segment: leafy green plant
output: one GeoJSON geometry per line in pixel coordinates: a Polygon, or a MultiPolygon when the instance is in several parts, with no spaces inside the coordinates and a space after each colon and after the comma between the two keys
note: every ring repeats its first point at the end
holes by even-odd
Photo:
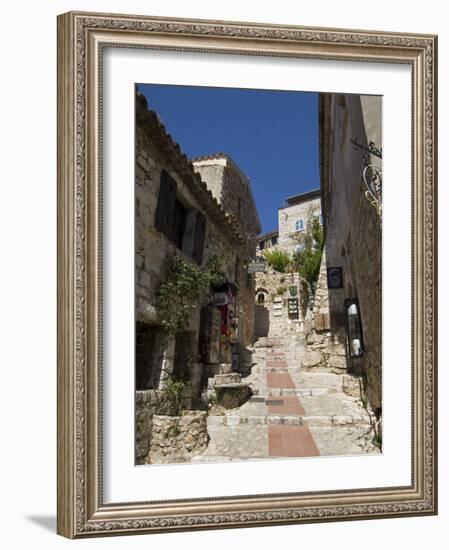
{"type": "Polygon", "coordinates": [[[218,283],[222,280],[224,276],[223,269],[223,259],[216,255],[212,255],[209,259],[207,263],[207,268],[206,272],[209,278],[209,283],[213,285],[218,283]]]}
{"type": "Polygon", "coordinates": [[[218,400],[217,396],[215,392],[212,392],[208,397],[208,402],[211,404],[215,404],[219,401],[218,400]]]}
{"type": "Polygon", "coordinates": [[[216,256],[212,256],[207,263],[206,269],[202,270],[179,256],[175,255],[167,257],[167,274],[156,290],[156,306],[162,325],[166,332],[173,335],[184,331],[189,324],[192,314],[201,302],[210,285],[219,280],[223,275],[221,270],[222,260],[216,256]]]}
{"type": "Polygon", "coordinates": [[[292,270],[296,271],[312,286],[317,280],[319,275],[322,253],[324,245],[324,235],[322,226],[320,225],[318,217],[314,217],[309,223],[306,232],[298,237],[298,242],[301,246],[297,251],[293,253],[292,260],[292,270]]]}
{"type": "Polygon", "coordinates": [[[166,394],[168,400],[172,405],[175,411],[175,415],[179,415],[181,411],[183,399],[185,388],[185,383],[181,380],[173,378],[169,378],[166,382],[164,390],[166,394]]]}
{"type": "Polygon", "coordinates": [[[157,397],[158,401],[156,409],[157,414],[161,414],[173,416],[179,416],[182,410],[185,387],[184,381],[170,376],[165,382],[163,388],[157,392],[157,397]]]}
{"type": "Polygon", "coordinates": [[[290,266],[291,262],[290,255],[286,252],[279,250],[273,250],[271,251],[265,251],[264,256],[270,266],[275,270],[279,272],[283,273],[287,272],[290,266]]]}

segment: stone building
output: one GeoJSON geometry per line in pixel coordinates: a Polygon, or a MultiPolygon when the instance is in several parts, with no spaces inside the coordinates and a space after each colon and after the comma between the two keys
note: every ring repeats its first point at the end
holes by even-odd
{"type": "Polygon", "coordinates": [[[259,237],[258,242],[258,248],[257,252],[260,254],[265,250],[275,247],[277,247],[279,238],[279,230],[275,230],[264,234],[259,237]]]}
{"type": "Polygon", "coordinates": [[[278,229],[262,235],[258,238],[258,254],[270,248],[274,248],[278,250],[282,250],[290,254],[298,249],[299,241],[298,237],[306,231],[312,218],[317,217],[322,221],[321,212],[321,189],[316,189],[311,191],[299,194],[285,199],[283,207],[279,208],[278,213],[278,229]]]}
{"type": "Polygon", "coordinates": [[[136,388],[138,392],[162,388],[167,377],[183,378],[188,385],[191,403],[196,401],[207,384],[207,377],[216,372],[231,370],[232,361],[237,370],[244,347],[252,342],[254,331],[254,281],[247,278],[245,267],[254,256],[256,233],[259,229],[257,213],[247,179],[229,158],[223,155],[217,156],[221,172],[217,178],[201,173],[201,163],[192,164],[167,132],[154,111],[149,110],[145,98],[137,93],[136,104],[136,225],[135,229],[136,293],[136,388]],[[189,324],[183,331],[170,336],[163,328],[156,304],[157,286],[165,279],[167,272],[167,257],[177,256],[201,270],[205,270],[211,257],[219,258],[222,263],[222,282],[206,291],[203,302],[193,309],[189,324]],[[235,204],[225,201],[227,192],[232,192],[235,204]],[[218,189],[222,190],[222,197],[217,200],[218,189]]]}
{"type": "Polygon", "coordinates": [[[304,324],[307,312],[307,301],[308,293],[306,284],[297,273],[281,273],[268,267],[266,273],[258,273],[256,279],[255,335],[257,339],[266,337],[271,338],[290,336],[297,336],[304,332],[304,324]]]}
{"type": "Polygon", "coordinates": [[[381,159],[371,152],[381,148],[382,140],[381,128],[382,112],[381,97],[331,94],[320,94],[320,132],[321,180],[325,237],[325,248],[323,256],[314,309],[314,337],[321,341],[326,338],[331,339],[339,351],[341,367],[362,376],[367,397],[378,418],[381,414],[382,400],[381,333],[382,309],[382,239],[380,210],[367,195],[367,189],[361,176],[366,165],[377,165],[381,170],[381,159]],[[342,358],[342,347],[346,352],[342,358]]]}
{"type": "Polygon", "coordinates": [[[249,178],[242,171],[229,155],[224,153],[218,153],[214,155],[200,157],[192,160],[195,172],[199,174],[220,206],[235,221],[239,233],[243,238],[243,243],[236,252],[236,257],[234,281],[239,290],[238,309],[238,329],[239,339],[235,346],[239,346],[242,361],[244,352],[243,347],[252,344],[254,340],[254,302],[255,280],[253,276],[248,273],[248,263],[254,258],[258,233],[262,230],[249,178]]]}
{"type": "Polygon", "coordinates": [[[309,224],[313,217],[317,217],[321,219],[321,192],[319,188],[311,191],[299,194],[286,199],[284,207],[279,209],[278,214],[278,229],[279,233],[278,242],[278,248],[286,252],[291,253],[297,249],[298,245],[298,237],[307,230],[309,224]]]}
{"type": "MultiPolygon", "coordinates": [[[[310,291],[306,282],[296,273],[281,273],[268,266],[266,273],[256,273],[256,303],[255,332],[256,338],[265,337],[296,336],[303,333],[310,291]]],[[[300,246],[301,235],[306,232],[312,219],[317,216],[321,222],[321,190],[317,189],[285,199],[283,207],[278,210],[278,229],[260,236],[257,245],[257,254],[261,256],[267,251],[278,250],[291,254],[295,252],[300,246]]]]}

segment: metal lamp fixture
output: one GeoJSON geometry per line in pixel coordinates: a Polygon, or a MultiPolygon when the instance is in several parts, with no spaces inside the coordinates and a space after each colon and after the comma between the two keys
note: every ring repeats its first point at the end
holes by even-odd
{"type": "Polygon", "coordinates": [[[346,317],[347,338],[348,344],[348,356],[353,358],[363,356],[363,339],[359,305],[358,300],[354,298],[344,300],[344,302],[346,317]]]}

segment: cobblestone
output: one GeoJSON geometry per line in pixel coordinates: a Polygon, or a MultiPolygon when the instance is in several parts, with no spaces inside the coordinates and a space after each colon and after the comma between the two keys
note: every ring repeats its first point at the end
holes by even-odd
{"type": "Polygon", "coordinates": [[[268,341],[266,346],[256,343],[256,353],[253,357],[254,364],[250,375],[242,379],[253,390],[253,397],[239,407],[225,411],[223,415],[208,415],[207,428],[210,439],[207,450],[202,454],[193,458],[194,462],[215,462],[276,457],[313,456],[332,456],[370,454],[379,454],[379,449],[374,445],[369,416],[355,390],[349,395],[343,391],[349,384],[356,389],[358,381],[349,374],[342,375],[323,370],[310,372],[297,357],[301,355],[301,351],[292,352],[290,339],[268,341]],[[288,354],[283,351],[283,345],[289,346],[288,354]]]}

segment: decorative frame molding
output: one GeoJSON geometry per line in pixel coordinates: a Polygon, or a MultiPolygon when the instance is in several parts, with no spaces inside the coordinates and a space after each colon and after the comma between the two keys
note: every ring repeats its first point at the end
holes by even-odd
{"type": "Polygon", "coordinates": [[[437,514],[437,429],[436,374],[437,325],[436,143],[437,37],[432,35],[404,34],[229,22],[70,12],[58,17],[58,525],[58,533],[71,538],[91,536],[269,525],[295,523],[437,514]],[[412,70],[413,141],[412,145],[413,181],[412,213],[414,222],[412,249],[413,334],[412,485],[405,487],[230,497],[139,503],[104,504],[102,498],[102,389],[101,385],[102,365],[102,261],[101,122],[102,50],[105,46],[161,49],[215,53],[409,64],[412,70]]]}

